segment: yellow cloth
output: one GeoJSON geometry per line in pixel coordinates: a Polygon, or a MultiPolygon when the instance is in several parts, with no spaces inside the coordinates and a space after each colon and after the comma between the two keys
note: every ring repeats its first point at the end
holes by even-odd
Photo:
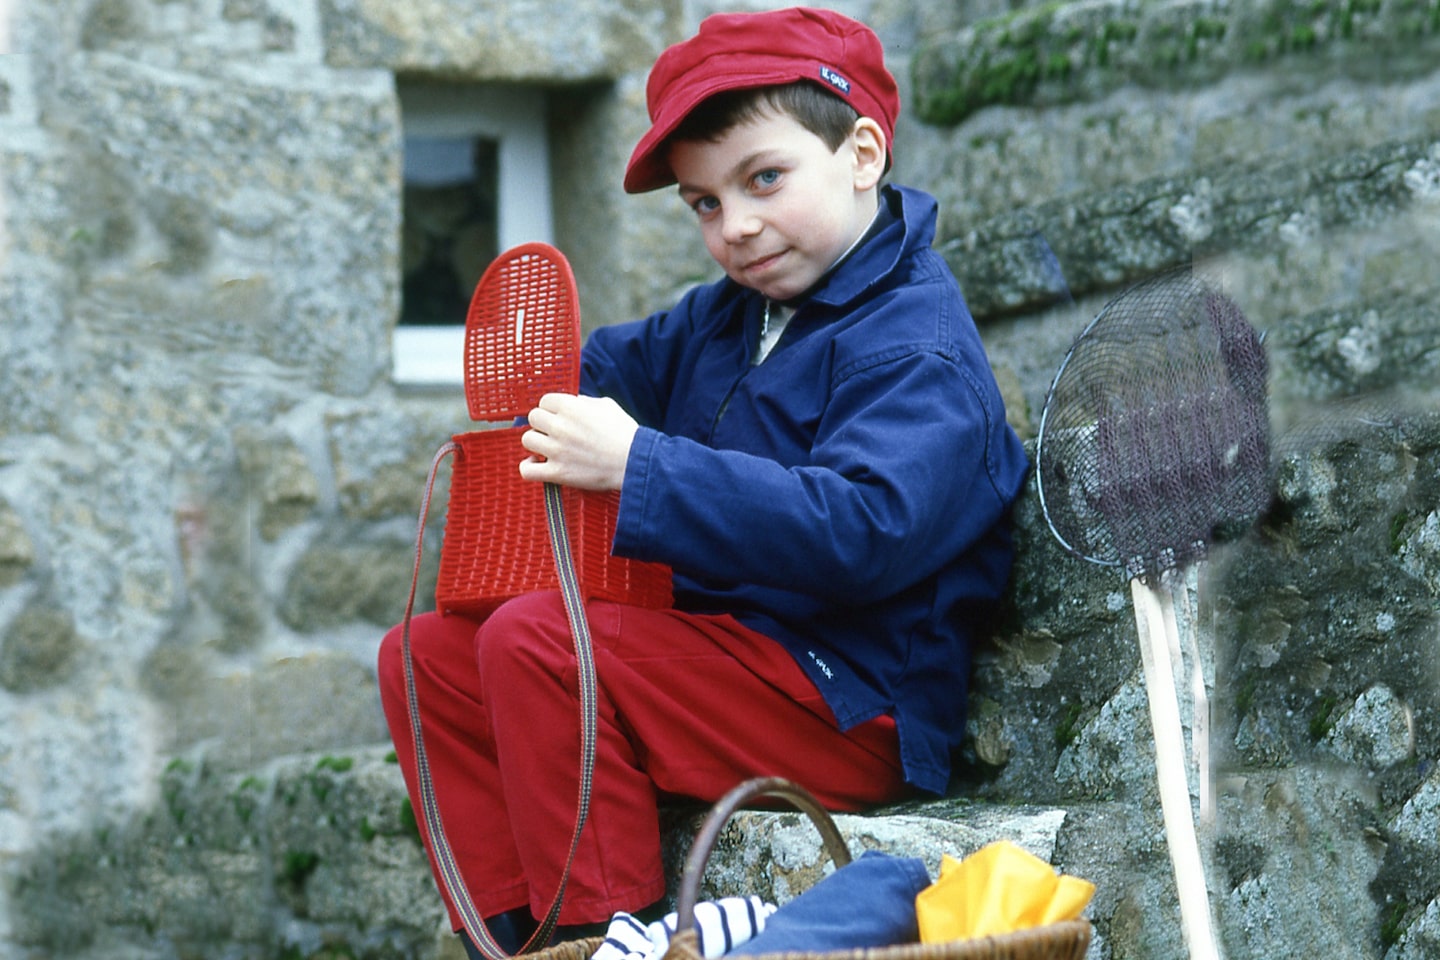
{"type": "Polygon", "coordinates": [[[1049,864],[1007,841],[998,841],[983,848],[962,861],[943,855],[939,879],[916,896],[916,909],[921,943],[935,943],[1011,932],[1079,917],[1096,889],[1089,881],[1057,873],[1049,864]]]}

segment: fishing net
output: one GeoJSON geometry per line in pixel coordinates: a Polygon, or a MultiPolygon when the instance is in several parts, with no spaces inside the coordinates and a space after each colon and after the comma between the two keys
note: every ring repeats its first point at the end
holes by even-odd
{"type": "Polygon", "coordinates": [[[1128,578],[1153,577],[1204,558],[1212,540],[1248,527],[1270,503],[1269,428],[1266,395],[1268,364],[1261,339],[1236,304],[1188,266],[1138,283],[1110,301],[1074,341],[1056,375],[1044,405],[1036,450],[1037,484],[1046,521],[1064,549],[1094,563],[1123,567],[1128,578]]]}

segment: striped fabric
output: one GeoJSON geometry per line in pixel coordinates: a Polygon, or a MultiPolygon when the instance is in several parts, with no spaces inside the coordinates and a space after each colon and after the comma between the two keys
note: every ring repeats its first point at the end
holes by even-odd
{"type": "MultiPolygon", "coordinates": [[[[758,896],[730,897],[696,903],[695,912],[701,955],[708,960],[719,957],[751,939],[764,928],[766,919],[777,910],[775,905],[762,902],[758,896]]],[[[592,960],[653,960],[664,953],[674,932],[677,918],[673,911],[660,920],[646,925],[630,914],[621,912],[613,916],[604,941],[592,956],[592,960]]]]}

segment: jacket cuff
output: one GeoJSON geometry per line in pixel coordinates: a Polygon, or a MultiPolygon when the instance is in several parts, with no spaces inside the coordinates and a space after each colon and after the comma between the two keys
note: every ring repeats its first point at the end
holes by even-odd
{"type": "Polygon", "coordinates": [[[629,452],[622,486],[615,534],[612,544],[612,552],[618,556],[639,559],[647,559],[640,554],[644,543],[643,533],[647,488],[650,475],[650,464],[661,436],[657,430],[641,426],[635,433],[629,452]]]}

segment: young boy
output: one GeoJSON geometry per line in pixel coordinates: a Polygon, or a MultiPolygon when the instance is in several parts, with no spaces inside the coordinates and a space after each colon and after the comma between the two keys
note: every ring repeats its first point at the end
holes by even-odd
{"type": "MultiPolygon", "coordinates": [[[[529,415],[523,478],[621,493],[614,553],[672,566],[676,608],[654,611],[595,601],[587,605],[602,701],[591,816],[567,887],[562,924],[598,924],[664,896],[656,803],[670,796],[712,801],[747,777],[776,774],[802,783],[832,809],[855,809],[922,791],[944,793],[964,722],[972,630],[1005,588],[1011,557],[1007,518],[1028,469],[956,281],[931,247],[937,214],[932,197],[882,183],[900,102],[877,36],[863,25],[830,11],[795,9],[713,17],[658,59],[646,90],[652,127],[635,149],[624,179],[629,193],[677,185],[725,279],[692,290],[667,312],[592,332],[583,354],[582,396],[548,394],[529,415]]],[[[483,623],[429,613],[411,624],[418,693],[442,821],[481,914],[524,927],[547,908],[564,866],[577,798],[579,719],[572,640],[559,594],[543,593],[506,602],[483,623]]],[[[419,807],[396,630],[379,653],[383,701],[406,782],[419,807]]]]}

